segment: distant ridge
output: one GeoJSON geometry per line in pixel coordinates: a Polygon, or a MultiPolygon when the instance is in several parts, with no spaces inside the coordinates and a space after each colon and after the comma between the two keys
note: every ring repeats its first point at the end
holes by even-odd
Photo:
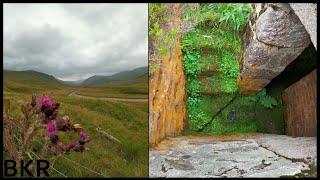
{"type": "Polygon", "coordinates": [[[32,70],[20,71],[6,70],[5,69],[3,73],[4,77],[4,81],[9,81],[21,83],[26,84],[31,84],[54,85],[60,85],[81,86],[103,85],[110,84],[115,84],[123,82],[128,83],[133,79],[132,83],[138,83],[142,82],[147,83],[148,75],[148,66],[145,66],[134,69],[130,71],[124,71],[108,76],[99,76],[95,75],[84,80],[72,81],[64,81],[54,77],[54,76],[32,70]]]}
{"type": "Polygon", "coordinates": [[[57,85],[61,85],[62,83],[57,80],[54,76],[39,72],[31,70],[23,71],[19,71],[5,70],[3,71],[4,81],[11,81],[26,84],[34,84],[53,85],[51,84],[57,85]]]}
{"type": "Polygon", "coordinates": [[[147,74],[148,74],[148,66],[143,66],[145,67],[141,67],[134,69],[130,71],[123,71],[110,76],[93,76],[85,80],[81,85],[97,85],[114,83],[131,80],[136,79],[147,74]]]}

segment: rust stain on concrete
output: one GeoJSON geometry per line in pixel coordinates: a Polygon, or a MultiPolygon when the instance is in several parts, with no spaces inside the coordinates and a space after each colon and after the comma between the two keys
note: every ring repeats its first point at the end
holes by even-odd
{"type": "MultiPolygon", "coordinates": [[[[183,69],[183,58],[181,48],[181,35],[179,32],[177,39],[177,45],[173,51],[173,53],[161,58],[159,62],[159,67],[150,75],[149,80],[149,143],[150,147],[153,147],[163,139],[168,136],[172,136],[180,134],[185,125],[186,117],[186,96],[185,83],[186,85],[185,75],[183,69]]],[[[175,28],[179,28],[181,19],[180,14],[180,4],[175,4],[170,7],[170,11],[173,11],[172,16],[169,20],[173,23],[175,28]]]]}

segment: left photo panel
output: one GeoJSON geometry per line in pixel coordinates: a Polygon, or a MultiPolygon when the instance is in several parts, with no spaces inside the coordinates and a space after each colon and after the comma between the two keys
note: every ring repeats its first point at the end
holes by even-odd
{"type": "Polygon", "coordinates": [[[79,177],[103,178],[116,177],[148,177],[148,163],[149,157],[148,134],[148,4],[128,4],[80,3],[74,4],[70,3],[16,4],[4,3],[3,9],[3,177],[79,177]]]}

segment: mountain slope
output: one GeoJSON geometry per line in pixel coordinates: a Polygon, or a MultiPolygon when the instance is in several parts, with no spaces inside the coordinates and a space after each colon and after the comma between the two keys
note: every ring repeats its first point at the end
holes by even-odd
{"type": "Polygon", "coordinates": [[[4,70],[3,73],[4,80],[5,82],[10,81],[18,83],[34,85],[60,85],[63,84],[56,79],[56,78],[51,75],[49,75],[39,72],[30,70],[28,71],[18,71],[4,70]]]}
{"type": "Polygon", "coordinates": [[[66,87],[66,86],[51,75],[48,75],[40,72],[32,71],[18,71],[4,70],[3,73],[4,82],[3,83],[3,89],[4,93],[9,92],[21,93],[36,94],[41,92],[42,93],[48,91],[55,91],[66,87]]]}
{"type": "Polygon", "coordinates": [[[4,70],[3,74],[4,78],[5,86],[9,83],[16,83],[20,84],[24,86],[31,85],[35,85],[58,86],[64,85],[79,86],[79,85],[86,86],[99,86],[108,85],[115,84],[113,85],[124,84],[148,84],[148,67],[146,66],[144,67],[140,67],[130,71],[126,71],[120,72],[110,76],[93,76],[85,80],[73,81],[65,81],[58,79],[51,75],[31,70],[25,71],[20,71],[4,70]]]}
{"type": "MultiPolygon", "coordinates": [[[[140,67],[130,71],[126,71],[120,72],[110,76],[93,76],[85,80],[81,85],[90,85],[88,86],[95,85],[116,84],[121,83],[124,81],[134,80],[141,77],[142,76],[148,76],[146,75],[148,72],[148,66],[144,66],[146,67],[140,67]]],[[[148,79],[147,77],[144,78],[148,79]]]]}

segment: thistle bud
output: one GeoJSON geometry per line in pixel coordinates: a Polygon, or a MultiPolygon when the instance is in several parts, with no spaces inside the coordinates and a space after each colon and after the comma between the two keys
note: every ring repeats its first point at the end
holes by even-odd
{"type": "Polygon", "coordinates": [[[57,126],[58,130],[63,131],[71,130],[72,126],[70,123],[69,118],[68,116],[63,116],[63,117],[56,121],[57,126]]]}
{"type": "Polygon", "coordinates": [[[13,125],[12,124],[8,124],[7,123],[6,128],[10,130],[13,129],[13,125]]]}
{"type": "Polygon", "coordinates": [[[51,149],[50,150],[54,153],[56,152],[56,148],[53,146],[49,148],[51,149]]]}
{"type": "Polygon", "coordinates": [[[48,117],[52,116],[57,108],[56,106],[50,106],[52,107],[45,108],[44,111],[43,111],[46,116],[47,117],[48,117]]]}
{"type": "Polygon", "coordinates": [[[80,138],[84,139],[88,136],[87,135],[86,133],[82,131],[81,133],[80,131],[80,138]]]}
{"type": "Polygon", "coordinates": [[[90,138],[91,137],[87,136],[84,141],[87,143],[90,142],[90,138]]]}
{"type": "Polygon", "coordinates": [[[79,139],[78,141],[80,145],[84,145],[85,143],[86,142],[82,139],[79,139]]]}
{"type": "Polygon", "coordinates": [[[70,143],[69,147],[72,149],[73,148],[77,145],[76,141],[74,141],[70,143]]]}
{"type": "Polygon", "coordinates": [[[51,120],[57,119],[56,118],[58,114],[58,111],[54,111],[51,117],[51,120]]]}
{"type": "Polygon", "coordinates": [[[63,152],[67,151],[66,150],[66,146],[61,142],[59,142],[58,145],[59,149],[63,152]]]}
{"type": "Polygon", "coordinates": [[[49,137],[51,142],[56,144],[59,140],[59,137],[55,134],[50,134],[49,137]]]}
{"type": "Polygon", "coordinates": [[[79,152],[83,152],[86,148],[85,147],[81,145],[82,146],[77,146],[74,150],[74,151],[79,152]]]}
{"type": "Polygon", "coordinates": [[[31,106],[34,107],[37,105],[36,100],[36,95],[32,95],[32,99],[31,106]]]}

